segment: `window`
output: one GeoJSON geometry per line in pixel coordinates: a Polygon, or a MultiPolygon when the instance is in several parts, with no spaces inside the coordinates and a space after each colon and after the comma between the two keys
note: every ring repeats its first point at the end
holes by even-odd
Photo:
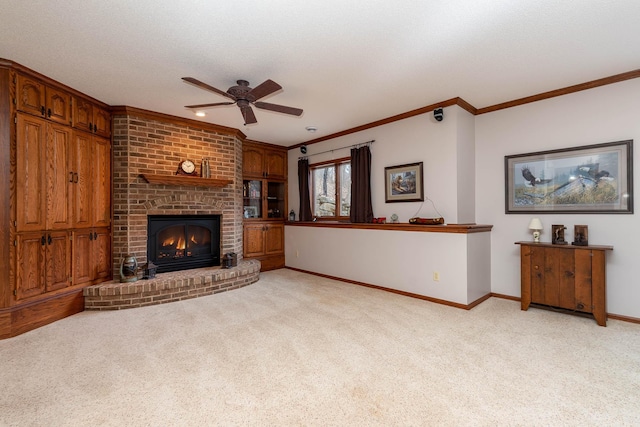
{"type": "Polygon", "coordinates": [[[310,166],[312,177],[312,187],[313,215],[321,219],[348,219],[350,214],[351,196],[351,171],[350,158],[349,157],[316,164],[310,166]]]}

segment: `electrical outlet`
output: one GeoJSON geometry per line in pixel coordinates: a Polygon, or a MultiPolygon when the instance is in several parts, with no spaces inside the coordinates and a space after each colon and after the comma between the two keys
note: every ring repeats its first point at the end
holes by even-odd
{"type": "Polygon", "coordinates": [[[434,271],[433,274],[433,281],[440,281],[440,273],[436,271],[434,271]]]}

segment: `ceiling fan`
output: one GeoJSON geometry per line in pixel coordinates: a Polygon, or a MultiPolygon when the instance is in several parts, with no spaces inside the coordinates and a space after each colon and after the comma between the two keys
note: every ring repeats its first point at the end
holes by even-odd
{"type": "Polygon", "coordinates": [[[245,80],[237,80],[237,85],[230,88],[225,92],[191,77],[182,77],[183,80],[196,86],[203,89],[208,90],[233,100],[233,102],[223,102],[193,105],[185,106],[185,108],[195,109],[212,107],[216,106],[237,104],[240,109],[244,119],[245,125],[257,123],[257,120],[251,106],[252,104],[257,108],[298,116],[302,114],[302,109],[258,101],[258,100],[283,88],[273,80],[267,80],[261,84],[254,88],[249,87],[249,82],[245,80]]]}

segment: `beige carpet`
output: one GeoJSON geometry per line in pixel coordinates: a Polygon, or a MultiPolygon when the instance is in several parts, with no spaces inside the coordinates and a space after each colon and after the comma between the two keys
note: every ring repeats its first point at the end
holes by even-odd
{"type": "Polygon", "coordinates": [[[522,313],[517,302],[492,298],[469,312],[381,291],[324,279],[288,270],[262,273],[260,282],[238,290],[192,300],[117,312],[85,312],[0,343],[0,426],[266,426],[308,425],[312,426],[547,425],[640,426],[640,325],[611,320],[605,329],[590,319],[535,309],[522,313]]]}

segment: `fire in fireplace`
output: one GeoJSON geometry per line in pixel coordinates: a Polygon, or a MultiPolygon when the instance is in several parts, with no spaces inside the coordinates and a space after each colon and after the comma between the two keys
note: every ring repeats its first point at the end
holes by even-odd
{"type": "Polygon", "coordinates": [[[154,215],[148,217],[148,232],[147,259],[158,266],[157,273],[220,265],[220,225],[221,219],[220,215],[154,215]]]}

